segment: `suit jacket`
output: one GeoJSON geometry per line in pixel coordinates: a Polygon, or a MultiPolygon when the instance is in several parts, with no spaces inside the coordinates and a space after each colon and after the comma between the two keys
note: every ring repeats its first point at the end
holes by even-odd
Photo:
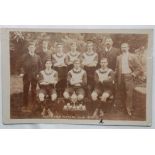
{"type": "Polygon", "coordinates": [[[100,60],[104,57],[106,57],[108,60],[108,67],[112,69],[113,70],[115,70],[116,65],[116,61],[117,57],[120,53],[119,49],[113,47],[109,50],[111,51],[106,52],[105,48],[102,49],[102,51],[100,51],[100,60]]]}
{"type": "MultiPolygon", "coordinates": [[[[131,69],[132,73],[136,74],[134,75],[137,76],[142,73],[142,68],[139,62],[134,54],[130,53],[128,55],[128,60],[129,68],[131,69]]],[[[121,82],[122,67],[122,54],[117,57],[116,66],[116,70],[115,68],[116,73],[117,83],[120,84],[121,82]]]]}
{"type": "Polygon", "coordinates": [[[42,65],[41,61],[40,56],[39,57],[36,53],[34,56],[32,56],[28,53],[25,54],[25,56],[24,54],[20,60],[19,65],[20,72],[24,74],[24,75],[30,79],[35,78],[36,78],[36,76],[39,72],[42,66],[42,65]]]}

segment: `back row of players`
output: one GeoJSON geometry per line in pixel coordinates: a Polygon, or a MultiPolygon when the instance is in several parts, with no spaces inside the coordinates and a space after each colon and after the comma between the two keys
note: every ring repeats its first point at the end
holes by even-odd
{"type": "MultiPolygon", "coordinates": [[[[35,52],[36,48],[34,43],[29,43],[28,48],[28,52],[22,57],[20,65],[21,71],[21,76],[23,76],[23,98],[24,108],[27,108],[28,102],[28,98],[29,88],[31,84],[32,101],[35,101],[37,95],[39,102],[44,103],[46,99],[46,96],[50,97],[52,103],[56,100],[58,96],[62,97],[63,96],[67,103],[77,103],[81,109],[85,109],[83,101],[85,95],[88,95],[95,103],[98,99],[105,103],[109,98],[113,98],[113,94],[114,88],[113,89],[114,79],[114,72],[116,65],[116,59],[119,54],[119,50],[113,47],[112,46],[113,42],[111,38],[107,38],[105,42],[105,48],[100,51],[100,55],[93,50],[93,42],[89,41],[87,44],[87,51],[83,53],[77,52],[77,46],[75,42],[71,44],[71,51],[66,54],[63,50],[63,44],[58,43],[56,47],[56,53],[52,54],[43,51],[37,54],[35,52]],[[36,92],[37,82],[40,88],[38,92],[36,92]]],[[[52,112],[50,108],[48,108],[48,113],[52,115],[52,112]]],[[[45,115],[45,109],[43,109],[42,115],[45,115]]],[[[65,108],[69,108],[70,104],[67,104],[65,108]]],[[[102,110],[99,112],[102,113],[102,110]]]]}

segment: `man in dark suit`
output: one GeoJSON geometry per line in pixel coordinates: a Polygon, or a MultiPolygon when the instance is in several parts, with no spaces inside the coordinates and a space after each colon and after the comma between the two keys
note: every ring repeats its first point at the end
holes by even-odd
{"type": "Polygon", "coordinates": [[[133,101],[132,103],[133,96],[134,82],[134,78],[141,74],[142,70],[142,69],[135,55],[131,53],[129,53],[129,47],[128,43],[122,43],[121,45],[121,49],[122,53],[121,55],[117,57],[116,68],[116,73],[117,89],[118,87],[116,98],[118,94],[122,94],[120,95],[122,103],[125,103],[125,107],[129,116],[131,116],[133,111],[133,101]]]}
{"type": "Polygon", "coordinates": [[[103,58],[107,58],[108,62],[108,67],[112,69],[113,70],[115,70],[116,65],[116,61],[117,57],[120,53],[119,49],[118,49],[114,47],[113,46],[113,40],[109,37],[107,38],[106,38],[105,42],[105,46],[100,52],[100,60],[103,58]]]}
{"type": "Polygon", "coordinates": [[[19,63],[20,71],[20,77],[23,77],[23,104],[22,111],[28,111],[27,107],[28,105],[28,98],[29,88],[31,84],[31,90],[32,102],[34,102],[36,97],[36,93],[37,79],[38,74],[42,66],[42,65],[40,57],[36,54],[35,55],[35,50],[36,48],[34,43],[32,42],[30,42],[28,46],[28,51],[21,59],[19,63]]]}

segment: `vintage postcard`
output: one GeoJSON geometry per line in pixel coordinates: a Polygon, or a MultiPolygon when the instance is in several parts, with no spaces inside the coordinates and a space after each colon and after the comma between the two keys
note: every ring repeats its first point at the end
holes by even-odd
{"type": "Polygon", "coordinates": [[[22,123],[59,123],[76,124],[131,125],[136,125],[151,126],[151,102],[152,68],[153,34],[153,29],[142,28],[122,29],[97,29],[76,29],[60,28],[56,29],[50,28],[46,29],[40,28],[3,28],[1,31],[2,69],[3,109],[3,121],[5,124],[22,123]]]}

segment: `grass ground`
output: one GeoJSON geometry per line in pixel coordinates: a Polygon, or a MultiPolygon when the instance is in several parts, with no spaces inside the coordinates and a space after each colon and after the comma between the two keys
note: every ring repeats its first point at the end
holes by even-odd
{"type": "MultiPolygon", "coordinates": [[[[40,116],[40,112],[35,111],[35,112],[33,111],[29,113],[25,113],[21,111],[22,99],[22,93],[23,87],[22,78],[19,77],[15,75],[12,75],[11,78],[11,86],[10,90],[11,94],[11,114],[11,118],[20,118],[18,119],[27,118],[43,118],[40,116]]],[[[108,120],[141,120],[139,121],[145,120],[146,116],[145,117],[146,101],[146,97],[141,93],[134,92],[134,103],[135,111],[133,116],[131,117],[130,117],[124,112],[116,110],[113,107],[110,111],[106,113],[105,114],[103,119],[108,120]]],[[[81,118],[81,116],[76,117],[60,116],[56,115],[53,117],[58,118],[72,118],[72,119],[76,118],[81,118]]],[[[144,93],[145,95],[145,88],[140,88],[140,91],[144,91],[144,93]]],[[[29,106],[29,108],[32,109],[32,105],[30,101],[29,106]]],[[[82,117],[85,118],[89,118],[88,114],[86,117],[82,117]]],[[[31,100],[31,99],[32,98],[28,99],[31,100]]]]}

